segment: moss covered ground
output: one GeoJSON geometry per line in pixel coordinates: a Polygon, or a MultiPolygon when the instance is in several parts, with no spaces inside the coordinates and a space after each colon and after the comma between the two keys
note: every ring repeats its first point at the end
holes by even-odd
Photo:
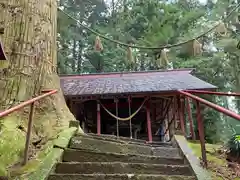
{"type": "MultiPolygon", "coordinates": [[[[55,145],[62,147],[66,147],[72,135],[76,132],[77,128],[66,128],[59,133],[54,137],[48,140],[37,149],[32,149],[30,146],[30,154],[31,158],[25,166],[21,166],[25,144],[26,130],[19,128],[19,125],[22,125],[22,127],[26,127],[21,119],[17,116],[11,116],[0,120],[0,176],[6,176],[10,178],[10,179],[14,179],[14,177],[24,177],[20,179],[26,179],[25,176],[33,173],[34,172],[38,173],[36,176],[41,173],[44,174],[42,171],[38,171],[38,169],[44,169],[45,165],[47,170],[51,169],[51,167],[55,162],[55,161],[60,155],[63,150],[61,149],[55,150],[57,149],[52,147],[55,145]]],[[[32,139],[33,139],[35,134],[33,132],[32,139]]]]}
{"type": "Polygon", "coordinates": [[[0,168],[0,176],[8,176],[9,174],[8,168],[18,161],[19,161],[21,156],[22,156],[25,144],[25,133],[19,129],[18,130],[17,126],[20,122],[20,120],[16,117],[9,117],[3,120],[2,122],[0,119],[0,168]]]}
{"type": "MultiPolygon", "coordinates": [[[[222,180],[229,179],[236,180],[240,180],[240,178],[231,178],[231,176],[227,177],[231,172],[229,171],[232,171],[228,168],[228,164],[225,156],[223,155],[218,154],[217,151],[220,147],[221,149],[221,145],[211,144],[206,144],[207,158],[209,166],[209,171],[211,172],[213,180],[222,180]]],[[[199,142],[188,141],[188,146],[192,149],[194,154],[199,158],[201,158],[201,146],[199,142]]]]}

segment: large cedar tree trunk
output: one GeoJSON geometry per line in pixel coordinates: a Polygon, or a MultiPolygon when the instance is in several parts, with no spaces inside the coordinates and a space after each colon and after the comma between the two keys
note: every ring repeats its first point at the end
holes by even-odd
{"type": "MultiPolygon", "coordinates": [[[[60,129],[68,126],[69,121],[75,119],[68,109],[61,91],[59,78],[56,72],[57,57],[56,54],[57,47],[56,42],[57,28],[57,4],[56,0],[0,0],[0,24],[4,23],[4,34],[0,36],[1,39],[10,64],[9,68],[4,70],[0,69],[0,111],[40,94],[41,90],[46,89],[58,89],[59,93],[43,100],[36,104],[36,112],[34,122],[33,138],[53,137],[60,129]]],[[[20,124],[26,128],[27,122],[27,118],[23,118],[20,124]]],[[[27,113],[24,111],[23,116],[27,117],[27,113]]],[[[28,107],[24,110],[27,111],[28,107]]]]}

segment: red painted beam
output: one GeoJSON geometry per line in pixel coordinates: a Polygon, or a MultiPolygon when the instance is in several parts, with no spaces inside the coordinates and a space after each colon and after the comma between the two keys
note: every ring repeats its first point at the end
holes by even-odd
{"type": "Polygon", "coordinates": [[[200,102],[218,111],[219,112],[220,112],[231,117],[240,121],[240,115],[236,113],[225,108],[213,103],[199,97],[191,94],[187,92],[181,90],[177,91],[181,94],[191,98],[200,102]]]}
{"type": "Polygon", "coordinates": [[[185,90],[183,91],[195,94],[207,94],[212,95],[227,96],[240,96],[240,93],[237,93],[233,92],[235,93],[231,92],[230,93],[226,92],[217,92],[211,91],[197,90],[185,90]]]}
{"type": "Polygon", "coordinates": [[[18,105],[14,107],[9,109],[2,112],[0,112],[0,118],[8,115],[11,113],[16,111],[24,107],[33,103],[34,102],[44,98],[50,95],[57,93],[57,90],[53,90],[49,92],[44,94],[31,99],[22,103],[21,103],[18,105]]]}

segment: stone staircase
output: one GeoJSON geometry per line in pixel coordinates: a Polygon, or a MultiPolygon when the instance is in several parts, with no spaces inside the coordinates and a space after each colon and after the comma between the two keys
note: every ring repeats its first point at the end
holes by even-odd
{"type": "Polygon", "coordinates": [[[69,148],[65,149],[61,162],[56,164],[48,178],[48,180],[196,180],[192,170],[186,160],[181,156],[178,148],[173,147],[171,143],[161,143],[157,142],[150,144],[146,144],[145,141],[133,139],[125,138],[122,137],[118,139],[114,136],[103,135],[99,136],[92,134],[86,135],[75,135],[72,139],[69,145],[69,148]]]}

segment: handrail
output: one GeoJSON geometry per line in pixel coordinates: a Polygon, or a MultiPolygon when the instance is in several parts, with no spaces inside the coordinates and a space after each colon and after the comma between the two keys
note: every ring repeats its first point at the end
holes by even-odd
{"type": "Polygon", "coordinates": [[[21,103],[18,105],[14,107],[9,109],[2,112],[0,112],[0,118],[8,115],[24,107],[33,103],[34,102],[44,98],[48,96],[56,93],[58,91],[56,90],[50,90],[49,92],[45,93],[44,94],[31,99],[21,103]]]}
{"type": "Polygon", "coordinates": [[[181,93],[181,94],[191,98],[204,104],[214,109],[235,119],[240,121],[240,115],[230,110],[224,108],[220,106],[206,100],[196,96],[184,91],[181,90],[177,91],[181,93]]]}
{"type": "Polygon", "coordinates": [[[183,90],[186,92],[196,94],[206,94],[210,95],[225,96],[240,96],[240,93],[238,92],[218,92],[212,91],[198,90],[183,90]]]}
{"type": "MultiPolygon", "coordinates": [[[[196,101],[197,117],[198,131],[201,145],[202,159],[205,167],[207,167],[207,166],[206,147],[205,146],[205,137],[204,133],[203,118],[201,112],[200,103],[201,103],[218,111],[239,121],[240,121],[240,115],[234,112],[223,107],[218,105],[199,97],[192,94],[192,93],[197,92],[195,93],[206,94],[225,95],[231,96],[230,95],[238,96],[239,93],[235,93],[227,94],[229,93],[224,93],[218,92],[220,93],[213,92],[213,93],[206,91],[208,92],[202,91],[188,91],[178,90],[179,93],[185,98],[185,97],[190,98],[196,101]]],[[[183,133],[185,133],[184,130],[185,129],[182,129],[183,133]]],[[[182,114],[183,116],[183,112],[181,112],[182,114]]],[[[182,121],[184,124],[183,120],[182,121]]]]}
{"type": "Polygon", "coordinates": [[[35,102],[40,100],[44,98],[53,94],[57,93],[58,90],[46,90],[41,92],[45,93],[43,94],[31,99],[21,103],[18,105],[2,112],[0,112],[0,118],[4,117],[10,114],[27,106],[30,105],[30,109],[28,125],[26,137],[26,140],[24,152],[23,164],[21,165],[26,165],[26,164],[28,160],[28,154],[30,142],[31,137],[31,133],[33,124],[34,108],[34,104],[35,102]]]}

